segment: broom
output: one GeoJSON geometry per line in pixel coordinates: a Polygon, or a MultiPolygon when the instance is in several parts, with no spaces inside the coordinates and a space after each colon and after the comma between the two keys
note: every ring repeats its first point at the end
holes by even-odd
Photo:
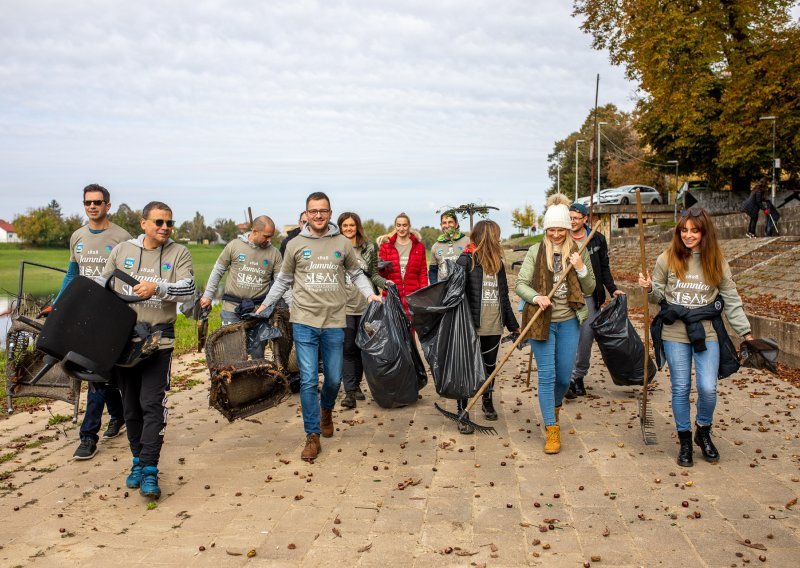
{"type": "MultiPolygon", "coordinates": [[[[446,417],[454,421],[472,426],[477,431],[484,434],[497,434],[495,427],[480,425],[467,418],[469,412],[492,382],[512,355],[515,349],[523,340],[534,323],[542,314],[543,310],[539,307],[506,354],[490,375],[484,382],[463,411],[459,414],[447,411],[435,403],[435,408],[446,417]]],[[[560,286],[573,268],[572,264],[567,262],[567,268],[552,287],[551,291],[547,294],[547,298],[551,299],[555,292],[560,286]]],[[[585,241],[577,250],[580,255],[588,243],[604,222],[600,221],[592,230],[585,241]]]]}
{"type": "MultiPolygon", "coordinates": [[[[649,341],[650,318],[649,313],[649,300],[645,291],[644,306],[644,341],[643,384],[639,407],[639,418],[643,439],[646,445],[657,444],[652,407],[648,405],[648,370],[649,354],[650,350],[649,341]]],[[[637,217],[639,232],[642,275],[647,275],[647,265],[641,196],[638,187],[636,191],[637,217]]]]}

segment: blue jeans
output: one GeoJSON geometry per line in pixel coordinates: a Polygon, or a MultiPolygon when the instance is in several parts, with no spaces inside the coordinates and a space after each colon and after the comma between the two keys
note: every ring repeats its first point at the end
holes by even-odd
{"type": "MultiPolygon", "coordinates": [[[[253,328],[246,330],[247,344],[247,351],[252,359],[263,359],[265,355],[265,351],[266,341],[258,341],[255,337],[256,328],[253,328]]],[[[228,325],[242,321],[240,317],[234,312],[222,310],[220,314],[222,323],[223,326],[228,325]]]]}
{"type": "Polygon", "coordinates": [[[692,344],[669,341],[663,342],[665,356],[670,370],[670,376],[672,387],[672,408],[676,425],[677,431],[691,431],[690,402],[692,359],[694,357],[696,384],[698,396],[696,406],[696,423],[700,426],[707,426],[712,424],[717,397],[716,388],[720,356],[719,343],[715,341],[706,341],[706,351],[700,352],[693,352],[692,344]]]}
{"type": "Polygon", "coordinates": [[[345,333],[344,328],[318,328],[296,323],[292,323],[293,335],[300,374],[301,385],[300,396],[304,426],[306,434],[320,433],[320,406],[327,410],[333,410],[339,390],[342,374],[344,337],[345,333]],[[324,379],[320,397],[317,393],[319,381],[318,372],[318,365],[320,354],[322,359],[324,379]]]}
{"type": "Polygon", "coordinates": [[[577,317],[561,322],[551,322],[547,341],[529,339],[538,369],[538,399],[543,418],[546,426],[556,425],[555,407],[561,406],[564,396],[568,389],[577,351],[580,332],[580,327],[577,317]]]}
{"type": "Polygon", "coordinates": [[[109,417],[124,423],[122,398],[119,390],[116,386],[99,383],[89,383],[85,413],[80,429],[80,440],[89,439],[97,443],[99,439],[98,435],[101,425],[104,406],[108,409],[109,417]]]}

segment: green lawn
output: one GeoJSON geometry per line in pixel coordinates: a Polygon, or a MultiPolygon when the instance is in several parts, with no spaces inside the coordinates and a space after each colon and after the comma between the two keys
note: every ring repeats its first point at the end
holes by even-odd
{"type": "MultiPolygon", "coordinates": [[[[65,249],[58,249],[22,248],[18,246],[2,244],[0,248],[0,293],[17,294],[20,263],[24,260],[66,269],[69,261],[69,251],[65,249]]],[[[63,273],[38,267],[26,266],[25,271],[24,292],[37,296],[47,296],[58,292],[63,278],[63,273]]],[[[222,249],[222,245],[188,245],[193,257],[196,280],[199,287],[204,287],[215,261],[222,249]]]]}

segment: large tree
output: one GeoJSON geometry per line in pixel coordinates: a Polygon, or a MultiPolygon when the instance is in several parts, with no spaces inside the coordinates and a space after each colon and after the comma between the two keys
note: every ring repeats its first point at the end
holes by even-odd
{"type": "MultiPolygon", "coordinates": [[[[665,176],[667,169],[655,162],[657,158],[642,145],[641,137],[636,129],[635,116],[618,110],[612,103],[598,108],[598,122],[604,122],[600,129],[601,138],[600,149],[600,189],[627,184],[644,184],[653,186],[660,190],[665,190],[665,176]]],[[[597,137],[594,124],[594,111],[591,110],[578,131],[572,133],[564,139],[555,142],[553,150],[548,156],[548,174],[552,181],[548,194],[556,192],[558,176],[558,164],[561,164],[560,181],[561,192],[574,199],[575,194],[575,173],[576,145],[578,156],[578,197],[588,196],[590,192],[590,179],[594,180],[592,184],[596,191],[596,177],[592,178],[592,169],[596,169],[597,162],[595,150],[597,137]]]]}
{"type": "Polygon", "coordinates": [[[34,246],[67,246],[69,239],[69,234],[57,208],[51,206],[53,202],[48,206],[28,210],[25,214],[14,216],[13,224],[21,240],[34,246]]]}
{"type": "Polygon", "coordinates": [[[142,210],[135,210],[125,203],[122,203],[118,208],[116,212],[110,214],[109,219],[114,223],[123,228],[135,237],[142,233],[141,223],[142,215],[142,210]]]}
{"type": "Polygon", "coordinates": [[[758,119],[762,116],[777,116],[777,145],[784,169],[796,180],[799,169],[800,127],[800,32],[797,24],[790,21],[789,9],[796,0],[722,0],[715,2],[696,0],[574,0],[575,15],[583,18],[582,29],[593,36],[595,49],[609,49],[612,63],[624,66],[627,76],[640,85],[637,128],[660,162],[672,159],[679,160],[681,171],[702,173],[716,187],[731,181],[734,187],[748,188],[751,178],[771,173],[771,126],[758,119]]]}

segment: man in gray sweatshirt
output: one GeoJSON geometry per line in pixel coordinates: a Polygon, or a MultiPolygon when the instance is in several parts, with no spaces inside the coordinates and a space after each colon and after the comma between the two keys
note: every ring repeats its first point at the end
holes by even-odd
{"type": "MultiPolygon", "coordinates": [[[[263,301],[269,288],[282,265],[282,256],[271,243],[275,230],[275,225],[270,217],[262,215],[254,219],[251,231],[238,237],[227,244],[218,258],[211,273],[200,303],[203,308],[210,307],[223,275],[229,271],[225,286],[221,316],[223,326],[242,320],[236,310],[244,300],[251,300],[256,307],[263,301]]],[[[251,328],[248,332],[248,352],[253,359],[264,358],[265,341],[257,341],[249,337],[257,332],[257,328],[251,328]]]]}
{"type": "Polygon", "coordinates": [[[135,286],[121,283],[118,279],[114,279],[114,289],[122,294],[138,296],[142,301],[130,305],[137,312],[137,328],[144,327],[150,334],[161,333],[157,351],[130,367],[117,369],[116,377],[122,393],[124,414],[130,448],[133,456],[133,465],[126,481],[127,488],[140,488],[140,494],[149,499],[159,499],[161,492],[158,482],[158,465],[167,418],[166,392],[169,386],[177,303],[190,300],[195,292],[192,258],[187,248],[170,239],[174,225],[171,209],[165,203],[154,201],[144,206],[141,226],[144,232],[137,238],[120,243],[111,251],[108,261],[98,282],[104,285],[116,268],[124,271],[140,283],[135,286]]]}
{"type": "Polygon", "coordinates": [[[322,191],[310,194],[306,201],[308,224],[287,246],[280,272],[261,306],[259,312],[275,304],[291,286],[292,292],[291,318],[295,347],[301,378],[301,405],[306,435],[306,444],[301,454],[303,460],[313,462],[321,449],[320,436],[332,437],[334,432],[332,414],[341,381],[347,297],[344,273],[349,272],[355,285],[371,301],[380,301],[363,270],[365,266],[348,239],[339,233],[338,227],[330,221],[332,214],[329,198],[322,191]],[[318,396],[318,352],[323,359],[324,379],[321,392],[318,396]]]}

